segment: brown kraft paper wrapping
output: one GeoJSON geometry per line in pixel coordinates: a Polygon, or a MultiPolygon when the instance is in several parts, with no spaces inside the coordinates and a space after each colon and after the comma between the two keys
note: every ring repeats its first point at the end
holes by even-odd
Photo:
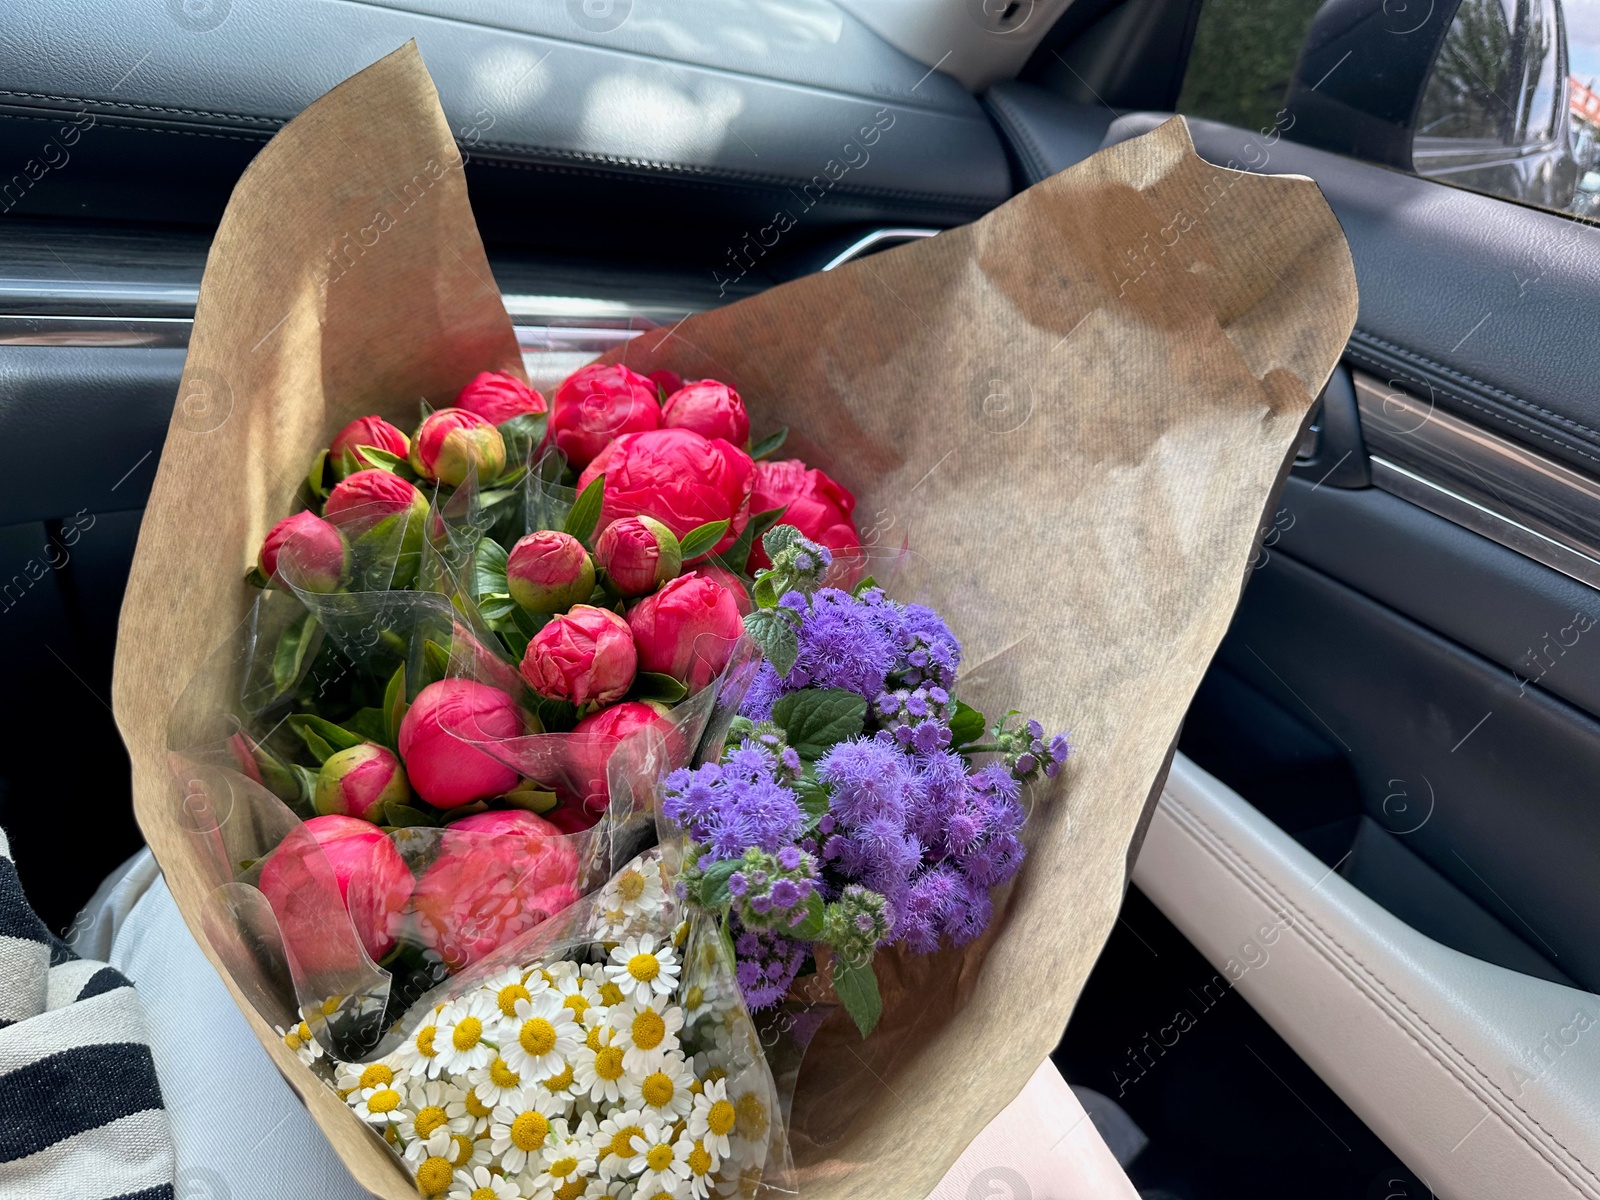
{"type": "MultiPolygon", "coordinates": [[[[941,609],[965,644],[962,697],[993,716],[1013,706],[1071,734],[1075,750],[1062,777],[1033,793],[1029,859],[979,944],[922,958],[879,954],[885,1014],[865,1043],[841,1011],[829,1017],[805,1058],[794,1106],[793,1146],[805,1198],[924,1197],[976,1133],[1015,1096],[1057,1041],[1121,904],[1127,850],[1187,706],[1233,612],[1259,531],[1306,417],[1354,325],[1357,288],[1339,225],[1310,179],[1231,172],[1198,159],[1180,118],[1032,187],[975,224],[800,280],[639,338],[616,355],[634,368],[726,379],[744,394],[757,437],[787,424],[785,451],[826,470],[858,495],[857,519],[867,545],[909,550],[893,590],[941,609]]],[[[480,369],[521,370],[517,347],[473,222],[458,152],[419,54],[408,45],[334,89],[275,136],[237,185],[208,258],[184,378],[143,525],[120,623],[113,707],[133,763],[135,812],[185,918],[266,1048],[362,1186],[396,1200],[416,1194],[396,1160],[270,1030],[287,1019],[261,973],[248,970],[188,833],[165,746],[169,712],[206,658],[235,635],[253,596],[241,579],[270,525],[295,507],[307,463],[344,422],[374,411],[410,429],[421,397],[441,406],[480,369]]]]}

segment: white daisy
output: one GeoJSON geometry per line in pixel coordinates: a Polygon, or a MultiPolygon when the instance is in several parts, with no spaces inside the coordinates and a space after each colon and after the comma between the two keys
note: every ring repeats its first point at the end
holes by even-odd
{"type": "Polygon", "coordinates": [[[697,1200],[703,1200],[708,1195],[712,1181],[712,1174],[721,1163],[715,1152],[706,1147],[703,1141],[692,1137],[685,1131],[678,1139],[675,1148],[681,1160],[688,1169],[686,1179],[690,1196],[697,1200]]]}
{"type": "Polygon", "coordinates": [[[450,1189],[456,1178],[456,1171],[450,1160],[449,1153],[451,1149],[448,1135],[441,1132],[428,1140],[430,1144],[439,1143],[442,1154],[425,1154],[421,1157],[413,1159],[408,1146],[407,1162],[411,1169],[413,1181],[422,1197],[441,1197],[450,1189]]]}
{"type": "Polygon", "coordinates": [[[489,1147],[492,1154],[498,1157],[508,1172],[515,1173],[522,1171],[531,1164],[536,1165],[551,1130],[558,1125],[565,1130],[564,1106],[562,1101],[541,1086],[521,1088],[505,1102],[496,1106],[489,1128],[489,1147]]]}
{"type": "Polygon", "coordinates": [[[658,862],[652,859],[636,859],[611,879],[598,895],[597,913],[606,936],[623,936],[627,931],[646,927],[652,918],[659,914],[665,901],[665,894],[658,862]]]}
{"type": "Polygon", "coordinates": [[[629,1163],[636,1154],[634,1147],[637,1138],[643,1138],[645,1117],[639,1110],[630,1108],[614,1108],[599,1121],[594,1140],[599,1169],[602,1176],[612,1178],[626,1175],[629,1163]]]}
{"type": "Polygon", "coordinates": [[[437,1036],[437,1020],[446,1006],[438,1005],[434,1011],[388,1059],[397,1068],[417,1077],[436,1077],[441,1069],[438,1059],[437,1036]]]}
{"type": "Polygon", "coordinates": [[[720,1014],[725,1004],[725,998],[722,990],[715,981],[709,978],[697,979],[683,989],[681,1000],[688,1021],[693,1022],[705,1017],[720,1014]]]}
{"type": "Polygon", "coordinates": [[[621,1099],[626,1075],[624,1046],[618,1041],[616,1031],[608,1025],[596,1025],[589,1033],[585,1043],[578,1051],[573,1061],[574,1078],[573,1091],[580,1096],[585,1096],[592,1102],[606,1101],[614,1104],[621,1099]]]}
{"type": "Polygon", "coordinates": [[[572,1090],[574,1079],[574,1066],[569,1062],[563,1064],[560,1071],[541,1080],[538,1086],[551,1094],[563,1107],[569,1115],[574,1106],[576,1098],[572,1090]]]}
{"type": "Polygon", "coordinates": [[[403,1085],[395,1082],[360,1089],[347,1097],[347,1102],[361,1120],[379,1127],[398,1122],[402,1118],[405,1097],[403,1085]]]}
{"type": "Polygon", "coordinates": [[[439,1014],[435,1047],[437,1055],[432,1065],[452,1074],[463,1074],[488,1065],[497,1054],[492,1034],[501,1021],[492,995],[480,991],[463,996],[452,1002],[439,1014]]]}
{"type": "Polygon", "coordinates": [[[637,1189],[640,1196],[655,1197],[659,1192],[675,1198],[685,1191],[690,1169],[673,1138],[671,1123],[647,1119],[642,1136],[634,1139],[635,1155],[628,1165],[628,1171],[639,1175],[637,1189]]]}
{"type": "Polygon", "coordinates": [[[602,1001],[598,985],[589,977],[577,975],[569,979],[562,979],[553,989],[560,994],[563,1005],[572,1011],[574,1018],[579,1024],[587,1027],[606,1005],[602,1001]]]}
{"type": "Polygon", "coordinates": [[[668,1054],[647,1074],[639,1075],[629,1072],[624,1079],[624,1094],[630,1106],[642,1109],[648,1117],[670,1121],[689,1114],[695,1099],[690,1087],[694,1080],[681,1053],[675,1051],[668,1054]]]}
{"type": "Polygon", "coordinates": [[[488,1139],[476,1139],[466,1135],[453,1133],[446,1127],[441,1127],[426,1139],[412,1142],[405,1146],[403,1157],[414,1168],[419,1168],[430,1159],[442,1159],[455,1171],[467,1170],[478,1165],[491,1165],[492,1159],[488,1139]]]}
{"type": "Polygon", "coordinates": [[[554,988],[545,988],[515,1002],[513,1017],[500,1019],[495,1035],[502,1057],[510,1069],[527,1079],[538,1079],[559,1073],[577,1050],[582,1034],[573,1017],[573,1011],[563,1004],[561,993],[554,988]]]}
{"type": "Polygon", "coordinates": [[[445,1107],[451,1131],[475,1137],[487,1131],[495,1104],[486,1102],[479,1094],[477,1087],[472,1085],[461,1092],[445,1107]]]}
{"type": "Polygon", "coordinates": [[[289,1029],[276,1026],[274,1028],[286,1047],[304,1064],[309,1066],[322,1055],[323,1049],[313,1036],[306,1022],[302,1021],[289,1029]]]}
{"type": "Polygon", "coordinates": [[[505,1097],[523,1086],[522,1076],[508,1066],[503,1058],[497,1055],[487,1066],[468,1072],[467,1083],[471,1085],[478,1099],[492,1107],[503,1102],[505,1097]]]}
{"type": "Polygon", "coordinates": [[[579,1200],[634,1200],[634,1187],[631,1182],[622,1180],[611,1180],[597,1178],[590,1181],[579,1200]]]}
{"type": "Polygon", "coordinates": [[[655,1069],[668,1052],[679,1050],[679,1033],[685,1023],[682,1010],[664,999],[653,997],[645,1001],[631,1000],[608,1011],[608,1019],[618,1033],[624,1047],[624,1066],[630,1072],[642,1075],[655,1069]]]}
{"type": "Polygon", "coordinates": [[[456,1185],[450,1190],[448,1200],[523,1200],[523,1193],[514,1182],[493,1173],[487,1167],[479,1166],[474,1168],[470,1176],[463,1174],[458,1177],[456,1185]]]}
{"type": "Polygon", "coordinates": [[[648,933],[640,937],[626,939],[611,952],[606,968],[607,979],[619,986],[625,998],[632,998],[642,1003],[648,1001],[652,995],[670,996],[678,985],[679,965],[675,952],[666,947],[658,948],[655,936],[648,933]]]}
{"type": "Polygon", "coordinates": [[[414,1086],[408,1090],[405,1107],[397,1124],[398,1135],[407,1143],[417,1140],[426,1141],[437,1130],[449,1125],[447,1110],[450,1103],[460,1097],[463,1089],[441,1079],[414,1086]]]}
{"type": "Polygon", "coordinates": [[[535,1190],[547,1188],[556,1193],[582,1177],[592,1175],[596,1169],[595,1148],[593,1142],[595,1126],[591,1117],[585,1117],[574,1130],[564,1120],[553,1124],[540,1154],[536,1175],[531,1167],[529,1171],[535,1190]]]}
{"type": "Polygon", "coordinates": [[[364,1088],[390,1084],[398,1078],[405,1084],[404,1072],[398,1072],[386,1060],[370,1063],[338,1063],[335,1072],[335,1086],[343,1099],[364,1088]]]}
{"type": "Polygon", "coordinates": [[[694,1096],[686,1132],[691,1137],[702,1142],[720,1161],[729,1157],[731,1153],[729,1137],[736,1127],[738,1114],[734,1104],[727,1097],[727,1083],[725,1079],[718,1079],[704,1084],[699,1094],[694,1096]]]}

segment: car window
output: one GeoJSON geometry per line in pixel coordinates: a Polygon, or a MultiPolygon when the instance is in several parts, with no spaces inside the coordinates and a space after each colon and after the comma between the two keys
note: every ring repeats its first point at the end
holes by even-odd
{"type": "Polygon", "coordinates": [[[1417,173],[1518,201],[1592,217],[1600,194],[1600,176],[1595,175],[1600,108],[1594,89],[1600,70],[1600,0],[1463,0],[1435,61],[1422,97],[1411,151],[1417,173]]]}
{"type": "Polygon", "coordinates": [[[1305,37],[1322,0],[1204,0],[1196,25],[1193,45],[1178,104],[1178,111],[1251,129],[1272,128],[1276,123],[1305,37]]]}

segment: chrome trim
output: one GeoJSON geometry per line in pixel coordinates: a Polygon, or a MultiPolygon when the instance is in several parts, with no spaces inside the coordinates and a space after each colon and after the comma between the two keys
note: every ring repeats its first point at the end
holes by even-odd
{"type": "Polygon", "coordinates": [[[897,243],[936,236],[941,230],[928,228],[907,227],[903,228],[886,228],[873,231],[856,241],[824,265],[822,271],[830,271],[855,259],[866,255],[877,249],[886,249],[885,242],[897,243]]]}
{"type": "Polygon", "coordinates": [[[1353,375],[1364,442],[1369,453],[1375,485],[1595,588],[1600,588],[1600,481],[1438,408],[1432,402],[1384,384],[1357,370],[1353,375]]]}

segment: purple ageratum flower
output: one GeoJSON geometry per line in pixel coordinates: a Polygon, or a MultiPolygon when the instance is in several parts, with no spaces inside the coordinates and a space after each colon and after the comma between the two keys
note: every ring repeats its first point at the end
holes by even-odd
{"type": "Polygon", "coordinates": [[[777,853],[777,860],[780,868],[786,871],[792,871],[798,868],[801,862],[801,851],[793,846],[787,846],[780,849],[777,853]]]}
{"type": "Polygon", "coordinates": [[[991,889],[1009,880],[1020,868],[1025,852],[1020,840],[1013,833],[1002,833],[987,839],[957,860],[965,876],[976,885],[991,889]]]}
{"type": "Polygon", "coordinates": [[[967,802],[968,786],[964,761],[957,755],[947,751],[939,751],[918,760],[918,772],[912,783],[906,825],[923,845],[935,853],[943,853],[943,834],[949,818],[967,802]]]}
{"type": "Polygon", "coordinates": [[[982,934],[986,929],[992,917],[992,906],[988,889],[969,881],[956,893],[942,923],[943,931],[956,946],[967,944],[982,934]]]}
{"type": "Polygon", "coordinates": [[[884,682],[895,661],[896,647],[868,608],[845,591],[825,587],[808,599],[799,593],[787,593],[779,603],[800,614],[801,620],[797,631],[798,653],[795,664],[784,683],[789,690],[805,687],[833,687],[845,689],[871,700],[884,690],[884,682]]]}
{"type": "Polygon", "coordinates": [[[960,875],[950,867],[941,865],[925,869],[912,880],[896,908],[895,937],[915,953],[930,953],[936,950],[944,921],[957,896],[963,893],[964,884],[960,875]]]}
{"type": "Polygon", "coordinates": [[[747,931],[740,934],[736,942],[736,949],[739,959],[736,976],[748,1007],[753,1011],[769,1007],[783,998],[798,972],[806,952],[806,946],[778,934],[764,931],[747,931]]]}
{"type": "Polygon", "coordinates": [[[903,825],[909,802],[910,764],[905,754],[892,744],[869,738],[859,738],[834,746],[817,764],[817,776],[831,786],[830,810],[836,818],[850,827],[876,817],[893,816],[903,825]]]}
{"type": "Polygon", "coordinates": [[[770,663],[763,661],[753,675],[739,708],[739,714],[757,723],[770,720],[772,706],[784,691],[783,683],[770,663]]]}
{"type": "Polygon", "coordinates": [[[961,658],[960,644],[938,613],[924,605],[903,605],[903,630],[910,640],[905,645],[904,667],[898,669],[909,684],[930,683],[947,689],[953,685],[961,658]]]}

